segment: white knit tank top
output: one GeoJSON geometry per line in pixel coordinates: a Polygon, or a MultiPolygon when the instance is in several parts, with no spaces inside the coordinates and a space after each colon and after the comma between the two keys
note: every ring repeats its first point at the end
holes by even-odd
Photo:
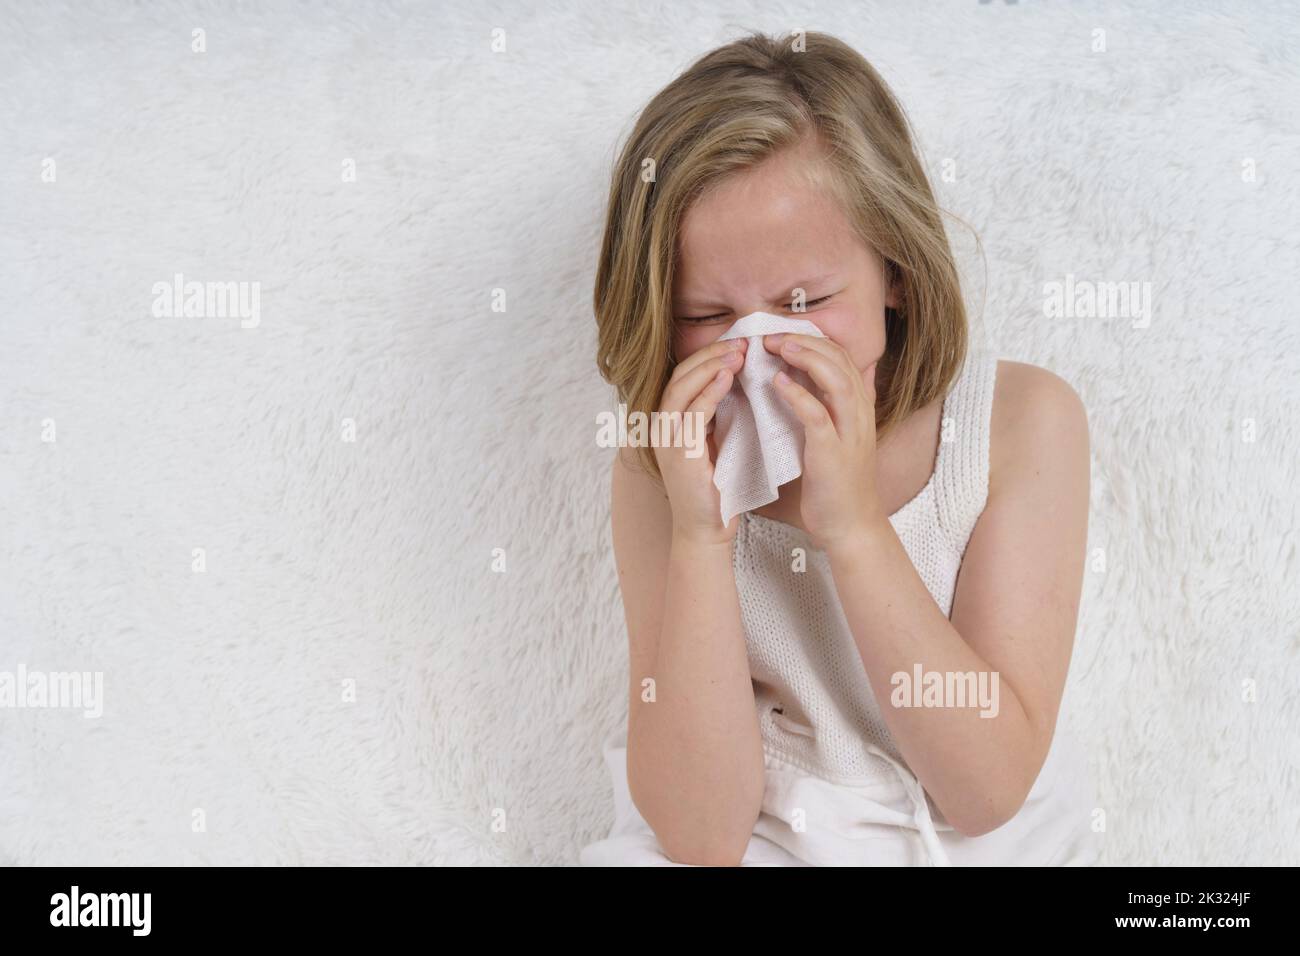
{"type": "MultiPolygon", "coordinates": [[[[826,553],[814,547],[808,535],[793,526],[750,512],[743,515],[733,544],[733,563],[764,749],[809,773],[835,783],[864,783],[897,770],[871,750],[878,748],[906,766],[883,719],[837,595],[826,553]],[[796,548],[803,549],[807,569],[796,572],[796,548]]],[[[926,587],[946,616],[950,615],[958,570],[968,539],[987,499],[990,425],[997,359],[986,351],[972,350],[944,400],[936,465],[927,485],[889,519],[926,587]]]]}

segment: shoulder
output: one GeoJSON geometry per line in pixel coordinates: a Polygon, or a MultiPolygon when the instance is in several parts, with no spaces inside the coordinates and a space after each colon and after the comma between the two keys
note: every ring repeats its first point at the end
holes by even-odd
{"type": "MultiPolygon", "coordinates": [[[[643,644],[642,636],[657,634],[661,618],[661,604],[671,550],[671,506],[663,488],[641,464],[631,450],[620,448],[611,465],[611,527],[614,558],[634,655],[643,644]]],[[[650,673],[651,662],[640,662],[633,670],[637,673],[650,673]]]]}
{"type": "Polygon", "coordinates": [[[667,501],[667,495],[662,485],[649,473],[632,448],[620,446],[612,458],[610,467],[611,493],[615,502],[623,501],[650,502],[660,500],[667,501]]]}
{"type": "Polygon", "coordinates": [[[998,359],[990,425],[990,491],[994,485],[1014,485],[1025,480],[1059,480],[1064,473],[1087,473],[1089,453],[1088,421],[1085,406],[1075,389],[1064,379],[1047,369],[1027,363],[998,359]]]}
{"type": "Polygon", "coordinates": [[[662,528],[671,526],[671,511],[670,504],[662,484],[651,475],[630,448],[619,448],[611,463],[611,514],[616,548],[626,542],[630,543],[647,534],[658,534],[662,528]]]}
{"type": "Polygon", "coordinates": [[[1050,370],[1031,364],[1003,359],[998,359],[997,366],[994,406],[994,425],[1021,426],[1044,420],[1056,424],[1074,423],[1086,429],[1086,414],[1082,401],[1073,387],[1065,380],[1050,370]]]}

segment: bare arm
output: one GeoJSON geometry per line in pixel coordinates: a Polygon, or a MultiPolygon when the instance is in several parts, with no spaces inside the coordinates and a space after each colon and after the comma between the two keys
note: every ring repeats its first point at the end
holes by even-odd
{"type": "Polygon", "coordinates": [[[1052,740],[1074,638],[1086,542],[1089,472],[1087,424],[1083,406],[1071,388],[1053,374],[1018,363],[1005,363],[996,388],[988,500],[967,546],[960,571],[950,620],[934,602],[886,519],[838,546],[831,555],[832,568],[848,621],[884,717],[903,756],[950,823],[965,835],[977,836],[1003,825],[1020,809],[1040,770],[1052,740]],[[925,671],[998,673],[999,709],[996,718],[981,718],[979,707],[889,707],[892,674],[911,673],[918,662],[925,671]]]}
{"type": "Polygon", "coordinates": [[[612,470],[612,515],[614,544],[629,639],[628,785],[634,802],[672,860],[700,865],[738,865],[760,811],[765,782],[762,750],[729,543],[675,532],[669,500],[653,480],[625,464],[620,457],[612,470]]]}

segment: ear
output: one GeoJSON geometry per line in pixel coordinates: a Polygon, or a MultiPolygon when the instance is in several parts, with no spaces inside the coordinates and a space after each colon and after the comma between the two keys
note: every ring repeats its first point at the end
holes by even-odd
{"type": "Polygon", "coordinates": [[[887,308],[898,310],[902,296],[901,283],[899,276],[899,270],[891,263],[887,263],[885,270],[885,304],[887,308]]]}
{"type": "Polygon", "coordinates": [[[898,306],[902,299],[902,286],[897,269],[890,269],[885,275],[885,306],[897,310],[898,306]]]}

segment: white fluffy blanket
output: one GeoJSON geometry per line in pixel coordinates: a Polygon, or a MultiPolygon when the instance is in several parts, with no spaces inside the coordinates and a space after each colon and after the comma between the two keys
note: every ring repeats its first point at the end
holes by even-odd
{"type": "Polygon", "coordinates": [[[747,28],[829,30],[855,45],[883,71],[910,111],[941,200],[982,235],[988,266],[954,227],[980,342],[1071,380],[1089,406],[1095,458],[1090,570],[1066,706],[1097,767],[1110,864],[1300,863],[1297,742],[1300,633],[1296,506],[1300,348],[1294,290],[1300,267],[1300,72],[1293,42],[1300,18],[1288,3],[1118,6],[1044,3],[826,4],[759,3],[361,4],[73,4],[65,1],[0,8],[0,671],[103,672],[103,716],[40,707],[0,709],[0,863],[568,863],[611,822],[610,793],[597,742],[625,718],[625,638],[608,536],[607,451],[595,446],[595,414],[614,405],[595,368],[591,286],[611,157],[642,103],[696,55],[747,28]],[[1070,283],[1150,283],[1150,318],[1044,314],[1045,286],[1070,283]],[[233,283],[251,309],[168,314],[168,283],[233,283]]]}

